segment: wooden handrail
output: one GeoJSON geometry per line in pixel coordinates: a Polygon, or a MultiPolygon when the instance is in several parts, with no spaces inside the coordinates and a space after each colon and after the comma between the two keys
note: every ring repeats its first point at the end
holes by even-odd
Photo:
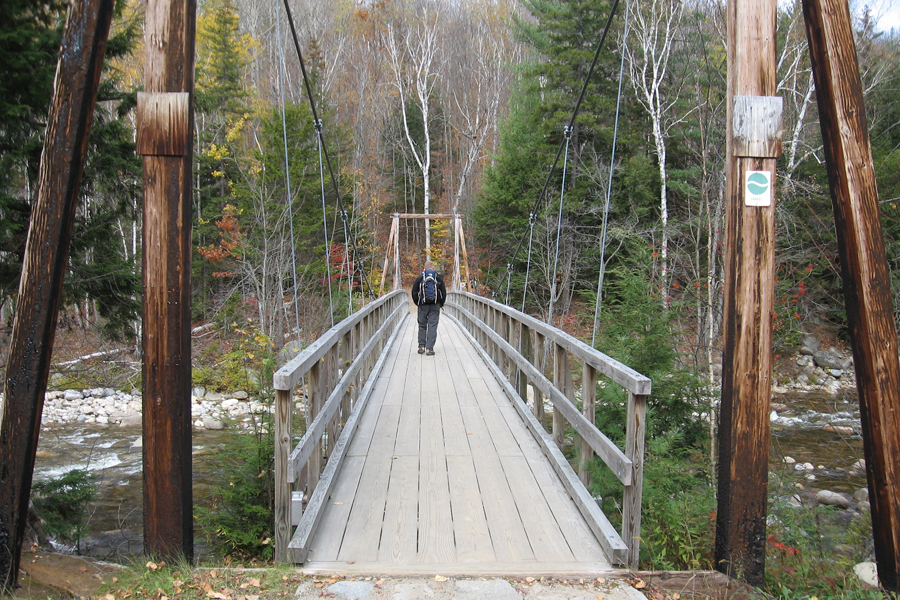
{"type": "Polygon", "coordinates": [[[456,319],[480,349],[495,375],[529,425],[544,451],[566,484],[574,501],[593,528],[610,559],[633,568],[637,566],[639,553],[646,404],[652,385],[649,378],[569,335],[513,308],[470,293],[450,291],[445,308],[450,317],[456,319]],[[578,465],[582,483],[589,483],[587,465],[594,452],[624,485],[622,530],[619,538],[583,487],[573,484],[574,472],[561,453],[564,421],[582,438],[582,453],[578,465]],[[628,392],[625,449],[620,449],[595,426],[594,406],[598,373],[621,386],[628,392]],[[577,358],[582,365],[582,389],[583,413],[578,410],[568,357],[577,358]],[[552,437],[546,430],[543,400],[549,400],[553,407],[552,437]],[[528,414],[527,400],[529,384],[534,390],[533,410],[528,414]],[[551,366],[554,374],[552,381],[543,371],[551,366]]]}
{"type": "Polygon", "coordinates": [[[373,382],[384,362],[384,349],[388,346],[409,313],[406,291],[398,290],[384,296],[337,324],[274,374],[275,402],[275,557],[277,562],[302,561],[308,550],[308,543],[317,526],[323,501],[330,493],[334,474],[342,461],[351,436],[373,388],[373,382]],[[303,437],[292,452],[293,387],[304,381],[308,423],[303,437]],[[302,508],[293,498],[294,486],[309,501],[298,522],[291,513],[302,508]],[[323,461],[328,461],[323,471],[323,461]]]}

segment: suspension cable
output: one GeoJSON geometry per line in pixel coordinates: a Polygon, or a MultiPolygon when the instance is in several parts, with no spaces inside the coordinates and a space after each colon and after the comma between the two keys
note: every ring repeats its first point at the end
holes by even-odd
{"type": "Polygon", "coordinates": [[[609,173],[607,191],[603,213],[601,237],[601,252],[598,279],[597,294],[596,298],[592,332],[591,346],[595,347],[605,272],[605,255],[607,243],[609,209],[611,200],[619,124],[625,61],[625,49],[629,32],[630,2],[626,0],[622,49],[618,85],[618,89],[609,173]]]}
{"type": "Polygon", "coordinates": [[[522,306],[521,312],[525,313],[526,298],[529,280],[531,260],[534,227],[536,219],[536,214],[532,212],[529,215],[529,237],[528,252],[526,264],[526,269],[525,280],[523,289],[522,306]]]}
{"type": "MultiPolygon", "coordinates": [[[[374,291],[367,278],[362,262],[356,259],[357,247],[355,238],[352,234],[352,228],[347,227],[347,213],[344,209],[337,181],[323,136],[322,130],[318,129],[317,134],[321,142],[321,146],[341,217],[345,222],[345,229],[350,232],[351,237],[345,241],[351,246],[353,268],[359,268],[364,290],[368,288],[370,297],[374,297],[374,291]]],[[[306,91],[315,123],[320,123],[310,80],[306,68],[299,42],[298,36],[289,4],[289,0],[283,0],[290,27],[295,48],[297,53],[306,91]]]]}
{"type": "MultiPolygon", "coordinates": [[[[574,129],[575,121],[586,93],[587,88],[596,66],[602,48],[609,31],[620,0],[614,0],[611,9],[588,72],[584,80],[582,88],[567,126],[574,129]]],[[[531,212],[537,214],[541,207],[554,172],[564,148],[569,143],[565,139],[560,142],[558,150],[544,184],[531,212]]],[[[516,247],[509,262],[514,262],[524,242],[525,237],[524,233],[516,247]]]]}
{"type": "Polygon", "coordinates": [[[557,222],[557,231],[554,264],[552,275],[551,290],[548,311],[548,324],[553,327],[553,316],[557,287],[557,275],[560,247],[563,206],[565,194],[567,167],[570,143],[573,131],[571,126],[567,126],[565,132],[566,145],[565,146],[565,155],[563,165],[562,179],[557,222]]]}
{"type": "Polygon", "coordinates": [[[330,251],[331,245],[328,234],[328,230],[325,193],[324,166],[322,155],[322,151],[323,145],[321,132],[322,128],[322,124],[321,120],[316,120],[314,125],[317,135],[317,144],[319,156],[319,166],[321,199],[325,247],[325,255],[326,273],[328,288],[329,306],[329,310],[331,317],[331,326],[334,327],[334,310],[332,296],[332,287],[330,263],[331,255],[330,251]]]}
{"type": "Polygon", "coordinates": [[[283,132],[286,189],[290,230],[290,241],[292,264],[294,312],[297,336],[299,347],[300,329],[297,267],[293,212],[293,199],[291,183],[285,108],[284,90],[285,74],[285,63],[281,30],[280,11],[276,11],[277,15],[278,44],[279,48],[279,85],[281,105],[281,113],[283,132]]]}

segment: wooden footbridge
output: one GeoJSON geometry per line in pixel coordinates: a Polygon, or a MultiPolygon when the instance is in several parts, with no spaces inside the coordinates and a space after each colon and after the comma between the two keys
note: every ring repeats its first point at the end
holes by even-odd
{"type": "Polygon", "coordinates": [[[510,308],[469,293],[450,292],[440,325],[435,357],[416,353],[415,324],[405,291],[394,291],[337,325],[276,373],[276,558],[283,562],[303,563],[308,570],[382,574],[587,574],[608,572],[618,565],[636,566],[639,548],[644,416],[650,380],[562,332],[510,308]],[[620,449],[593,425],[598,376],[628,391],[627,447],[620,449]],[[586,464],[596,454],[623,484],[621,533],[614,528],[582,483],[588,479],[586,464]],[[308,425],[298,444],[293,412],[301,389],[306,399],[308,425]],[[564,439],[575,432],[580,477],[561,451],[564,439]],[[544,427],[545,403],[552,408],[552,425],[544,427]]]}

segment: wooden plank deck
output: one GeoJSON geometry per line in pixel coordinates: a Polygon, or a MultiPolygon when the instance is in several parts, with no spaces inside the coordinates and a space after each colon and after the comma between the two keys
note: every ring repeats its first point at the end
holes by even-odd
{"type": "Polygon", "coordinates": [[[415,337],[415,318],[407,320],[406,330],[389,352],[387,361],[366,408],[311,547],[304,571],[385,575],[399,574],[484,575],[589,575],[613,572],[600,546],[538,446],[477,353],[449,318],[441,318],[435,356],[418,355],[415,337]]]}

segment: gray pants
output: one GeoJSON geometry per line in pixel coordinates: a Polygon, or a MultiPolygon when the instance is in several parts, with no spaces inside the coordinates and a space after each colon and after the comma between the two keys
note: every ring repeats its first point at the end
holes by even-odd
{"type": "Polygon", "coordinates": [[[439,304],[419,304],[417,316],[418,324],[418,346],[424,346],[429,349],[433,349],[436,339],[441,307],[439,304]]]}

